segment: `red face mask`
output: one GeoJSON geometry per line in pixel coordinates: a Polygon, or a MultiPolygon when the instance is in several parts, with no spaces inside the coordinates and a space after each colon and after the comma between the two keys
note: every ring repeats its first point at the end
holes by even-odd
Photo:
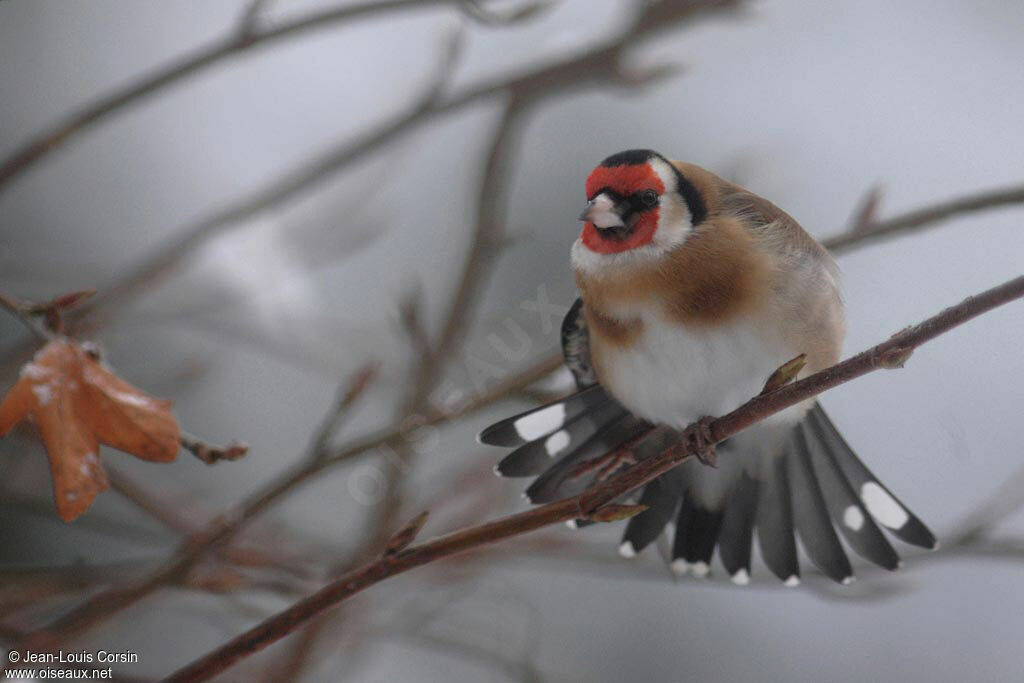
{"type": "MultiPolygon", "coordinates": [[[[638,192],[650,189],[661,195],[665,190],[664,184],[648,162],[643,164],[609,167],[599,166],[592,171],[586,182],[587,198],[593,198],[603,189],[609,189],[623,196],[630,196],[638,192]]],[[[619,238],[612,235],[605,235],[589,221],[584,224],[581,237],[584,245],[590,250],[600,253],[619,253],[648,244],[653,240],[658,225],[659,208],[657,206],[637,213],[632,217],[629,234],[624,238],[619,238]]]]}

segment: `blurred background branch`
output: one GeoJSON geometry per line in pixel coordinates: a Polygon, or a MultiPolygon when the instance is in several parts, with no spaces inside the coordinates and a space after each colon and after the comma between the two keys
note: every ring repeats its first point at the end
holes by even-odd
{"type": "MultiPolygon", "coordinates": [[[[151,478],[127,464],[108,472],[115,493],[71,527],[57,527],[39,480],[43,467],[27,430],[0,442],[4,548],[0,638],[13,647],[53,648],[131,638],[147,648],[145,668],[156,676],[374,557],[395,528],[423,509],[432,510],[426,533],[468,526],[508,511],[516,491],[491,477],[494,455],[474,450],[471,435],[498,410],[549,400],[570,387],[560,369],[556,326],[574,294],[564,257],[576,202],[585,169],[615,149],[648,145],[721,171],[750,149],[771,161],[748,171],[750,185],[800,217],[806,227],[848,225],[825,243],[844,258],[851,333],[859,344],[949,298],[1019,272],[1019,228],[1001,223],[996,209],[1024,204],[1010,126],[985,158],[984,139],[949,131],[939,117],[970,101],[994,115],[1004,108],[971,93],[980,65],[965,85],[947,67],[939,84],[892,50],[907,44],[935,70],[929,40],[946,34],[920,17],[947,17],[956,40],[939,40],[943,50],[973,44],[967,64],[996,54],[995,28],[979,29],[983,11],[859,6],[836,23],[811,3],[792,10],[728,0],[389,0],[342,2],[248,0],[234,10],[225,32],[184,53],[175,45],[149,69],[122,73],[96,97],[72,87],[80,103],[59,119],[53,112],[73,100],[52,95],[75,70],[29,85],[42,93],[0,140],[0,274],[6,291],[47,299],[70,277],[100,287],[96,297],[61,315],[68,334],[100,338],[147,383],[162,385],[202,431],[234,430],[255,444],[236,472],[151,478]],[[151,112],[182,113],[181,93],[205,86],[239,101],[223,118],[242,128],[260,117],[258,91],[288,101],[267,131],[254,133],[241,155],[195,134],[212,121],[186,117],[180,138],[149,127],[151,112]],[[270,63],[323,91],[327,123],[317,128],[305,101],[262,74],[270,63]],[[914,90],[918,80],[944,97],[932,114],[950,151],[902,127],[934,93],[914,90]],[[959,237],[939,230],[890,249],[845,254],[979,212],[959,237]],[[175,144],[196,152],[182,176],[158,175],[175,144]],[[881,191],[870,190],[848,210],[882,167],[897,210],[883,220],[881,191]],[[254,327],[228,327],[223,319],[255,317],[260,296],[283,300],[254,327]],[[164,184],[189,211],[167,212],[146,180],[164,184]],[[143,235],[135,250],[96,227],[109,223],[143,235]],[[113,148],[142,164],[112,171],[99,152],[113,148]],[[73,237],[85,232],[105,252],[93,265],[73,237]],[[345,241],[343,251],[308,231],[295,214],[345,241]],[[211,175],[242,176],[250,165],[263,169],[245,182],[210,182],[211,175]],[[153,621],[179,638],[157,640],[139,625],[153,621]],[[261,82],[242,96],[224,85],[246,77],[261,82]],[[864,52],[888,54],[885,69],[871,67],[864,52]],[[220,291],[242,265],[256,274],[220,291]],[[977,158],[969,191],[960,160],[977,158]],[[891,102],[882,118],[865,117],[865,107],[891,102]],[[331,30],[344,38],[308,53],[331,30]],[[145,207],[142,223],[123,218],[133,206],[145,207]],[[77,158],[87,161],[78,175],[61,174],[77,158]],[[342,116],[354,108],[374,113],[360,121],[342,116]],[[870,73],[850,74],[844,53],[870,73]],[[161,302],[192,285],[200,294],[161,302]],[[319,327],[320,318],[340,318],[345,326],[319,327]],[[310,354],[301,348],[306,336],[320,342],[310,354]],[[294,256],[290,271],[267,267],[294,256]],[[352,76],[373,72],[370,88],[352,76]],[[303,286],[290,297],[293,270],[303,286]],[[358,41],[369,33],[380,53],[358,41]],[[771,144],[751,144],[753,129],[771,144]],[[262,149],[281,161],[261,164],[262,149]],[[290,317],[305,304],[315,315],[290,317]]],[[[689,675],[708,677],[707,638],[761,638],[766,649],[817,636],[795,625],[830,621],[848,637],[867,629],[857,615],[814,612],[813,605],[885,599],[870,628],[912,642],[901,608],[915,583],[866,571],[846,593],[810,579],[803,599],[764,581],[740,600],[726,581],[688,582],[682,610],[660,562],[624,565],[608,551],[611,529],[571,535],[553,530],[443,563],[329,612],[237,671],[251,680],[360,679],[365,667],[383,679],[443,670],[446,679],[500,677],[538,680],[549,667],[577,679],[665,678],[685,658],[689,675]],[[652,626],[667,613],[691,641],[662,649],[652,626]],[[632,655],[609,661],[639,632],[652,633],[632,655]],[[771,616],[771,628],[743,631],[753,611],[771,616]],[[504,590],[516,604],[487,602],[504,590]]],[[[1020,535],[993,536],[1024,504],[1024,482],[1005,446],[1013,396],[991,399],[992,384],[1015,372],[1012,321],[1010,334],[951,335],[925,359],[887,392],[866,381],[836,394],[870,462],[902,471],[911,491],[948,516],[944,552],[907,558],[926,588],[938,587],[960,558],[1024,560],[1020,535]],[[956,384],[956,400],[945,397],[925,376],[956,384]],[[986,496],[992,477],[1006,485],[986,496]]],[[[15,326],[0,369],[6,380],[49,333],[22,302],[4,298],[0,305],[30,325],[31,339],[15,326]]],[[[920,593],[913,614],[930,653],[943,635],[920,593]]],[[[859,672],[874,676],[887,660],[870,641],[853,639],[859,672]]],[[[742,657],[731,657],[714,676],[749,677],[742,657]]],[[[11,42],[9,2],[0,7],[0,49],[11,42]]],[[[47,20],[79,30],[63,7],[47,20]]],[[[25,87],[0,112],[19,114],[25,87]]],[[[970,597],[943,588],[944,601],[970,597]]],[[[197,4],[188,29],[203,25],[197,4]]]]}

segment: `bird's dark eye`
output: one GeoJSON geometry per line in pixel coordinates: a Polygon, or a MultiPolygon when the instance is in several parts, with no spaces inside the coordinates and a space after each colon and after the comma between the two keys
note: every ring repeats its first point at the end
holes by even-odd
{"type": "Polygon", "coordinates": [[[648,207],[654,207],[658,202],[658,194],[653,190],[645,190],[639,193],[639,198],[644,205],[648,207]]]}

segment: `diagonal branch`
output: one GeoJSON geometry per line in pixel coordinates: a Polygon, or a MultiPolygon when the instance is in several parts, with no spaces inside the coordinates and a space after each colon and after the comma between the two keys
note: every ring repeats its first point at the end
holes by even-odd
{"type": "Polygon", "coordinates": [[[139,290],[174,271],[186,258],[211,239],[235,227],[245,220],[268,210],[335,172],[362,158],[399,134],[434,109],[453,72],[462,44],[460,32],[448,38],[435,74],[423,90],[405,111],[353,140],[349,140],[273,182],[251,195],[187,227],[108,287],[88,305],[78,310],[79,317],[98,307],[111,305],[129,298],[139,290]]]}
{"type": "MultiPolygon", "coordinates": [[[[343,447],[324,458],[314,459],[308,457],[276,476],[232,507],[211,521],[205,528],[189,537],[166,562],[136,581],[101,591],[43,628],[30,634],[14,649],[44,649],[82,632],[165,586],[176,583],[211,550],[222,546],[233,538],[255,518],[321,473],[337,465],[373,453],[376,449],[408,436],[409,429],[400,424],[370,434],[343,447]]],[[[543,378],[561,365],[561,355],[548,357],[498,383],[469,401],[445,413],[438,413],[428,417],[418,428],[433,426],[470,415],[500,401],[511,393],[543,378]]]]}
{"type": "Polygon", "coordinates": [[[17,319],[30,331],[37,341],[42,342],[46,342],[52,340],[54,336],[51,332],[38,324],[30,312],[26,309],[26,305],[7,294],[0,292],[0,309],[4,309],[17,319]]]}
{"type": "Polygon", "coordinates": [[[421,125],[439,117],[492,98],[512,93],[534,102],[607,83],[617,83],[635,87],[642,86],[660,74],[656,72],[649,78],[623,78],[623,61],[627,50],[641,41],[705,12],[731,9],[739,5],[742,0],[677,0],[644,6],[637,21],[610,38],[549,63],[472,85],[445,97],[441,94],[458,51],[450,45],[440,75],[426,95],[405,112],[354,140],[339,144],[259,190],[207,218],[185,228],[175,240],[159,248],[152,256],[130,270],[127,275],[103,288],[103,295],[81,310],[78,317],[97,307],[110,308],[131,298],[154,280],[171,272],[208,239],[305,191],[421,125]],[[641,21],[650,14],[664,15],[662,22],[641,21]],[[657,8],[670,4],[674,10],[668,13],[657,8]]]}
{"type": "Polygon", "coordinates": [[[990,190],[942,202],[902,214],[886,220],[865,222],[859,225],[855,223],[852,229],[832,238],[823,241],[823,245],[834,253],[844,252],[897,236],[918,231],[937,223],[967,214],[1010,205],[1024,204],[1024,185],[990,190]]]}
{"type": "MultiPolygon", "coordinates": [[[[431,7],[451,6],[461,8],[464,0],[374,0],[315,11],[301,17],[279,22],[272,26],[263,27],[259,16],[265,2],[258,0],[249,5],[240,20],[238,29],[215,42],[185,55],[174,61],[87,104],[33,137],[0,163],[0,189],[27,171],[37,163],[79,136],[92,126],[126,109],[137,102],[195,75],[224,60],[250,51],[258,46],[349,21],[401,10],[418,10],[431,7]]],[[[512,15],[505,18],[507,23],[527,16],[512,15]]],[[[532,3],[530,8],[541,4],[532,3]]]]}
{"type": "MultiPolygon", "coordinates": [[[[317,592],[275,615],[173,674],[166,681],[197,681],[206,680],[288,634],[313,617],[387,578],[447,557],[575,518],[588,517],[626,493],[652,480],[694,455],[694,446],[679,444],[634,466],[577,496],[446,535],[408,548],[400,553],[382,557],[340,577],[317,592]]],[[[965,300],[914,326],[897,333],[889,339],[838,364],[769,393],[757,396],[735,410],[710,422],[708,427],[715,442],[720,442],[757,422],[830,389],[876,370],[898,368],[917,347],[986,312],[1024,296],[1024,275],[965,300]]]]}

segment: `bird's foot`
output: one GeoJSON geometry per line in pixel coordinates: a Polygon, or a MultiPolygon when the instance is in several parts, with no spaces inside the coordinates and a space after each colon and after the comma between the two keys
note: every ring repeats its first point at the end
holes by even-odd
{"type": "Polygon", "coordinates": [[[715,419],[709,416],[704,416],[691,425],[684,429],[680,436],[681,444],[690,447],[700,462],[711,467],[717,468],[717,456],[715,442],[710,426],[715,419]]]}

